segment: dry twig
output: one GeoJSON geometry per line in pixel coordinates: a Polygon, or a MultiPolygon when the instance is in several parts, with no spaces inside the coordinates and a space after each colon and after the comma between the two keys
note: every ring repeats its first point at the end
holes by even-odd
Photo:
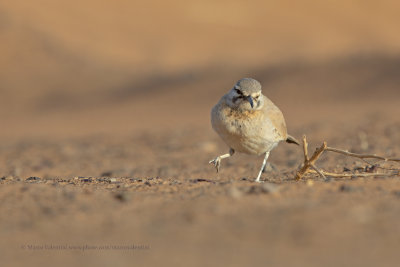
{"type": "Polygon", "coordinates": [[[400,175],[400,171],[389,173],[355,173],[351,174],[339,173],[332,173],[321,170],[316,167],[315,162],[317,161],[324,151],[328,151],[337,153],[342,154],[347,156],[359,158],[363,160],[368,158],[369,159],[376,159],[386,161],[400,162],[400,159],[394,158],[387,158],[373,154],[359,154],[350,152],[336,148],[328,147],[326,141],[318,148],[309,159],[308,152],[308,145],[307,140],[305,134],[303,137],[303,142],[304,162],[302,167],[297,171],[295,179],[299,181],[302,177],[308,173],[318,173],[324,180],[326,176],[337,177],[354,177],[383,176],[395,176],[400,175]]]}
{"type": "MultiPolygon", "coordinates": [[[[380,176],[386,176],[384,177],[393,176],[399,176],[400,174],[400,172],[386,173],[358,173],[354,174],[338,173],[334,173],[323,171],[321,171],[323,175],[333,177],[339,178],[342,177],[370,177],[375,176],[373,177],[380,176]]],[[[308,171],[311,173],[319,173],[313,170],[308,171]]]]}
{"type": "Polygon", "coordinates": [[[354,153],[339,149],[330,147],[328,147],[324,150],[334,152],[349,156],[358,158],[363,159],[371,158],[385,161],[389,161],[400,162],[400,159],[392,158],[387,158],[375,155],[376,154],[360,154],[354,153]]]}

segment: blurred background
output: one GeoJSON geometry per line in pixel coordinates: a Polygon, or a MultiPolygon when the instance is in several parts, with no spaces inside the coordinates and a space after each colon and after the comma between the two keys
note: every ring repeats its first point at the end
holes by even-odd
{"type": "Polygon", "coordinates": [[[289,125],[301,125],[318,120],[342,120],[353,116],[362,117],[374,113],[397,114],[400,78],[400,36],[398,32],[400,21],[398,1],[188,1],[96,1],[92,0],[70,1],[54,1],[48,0],[26,1],[15,0],[0,2],[0,119],[3,125],[0,135],[5,138],[32,136],[55,136],[88,135],[98,133],[129,134],[135,131],[168,129],[179,127],[209,127],[209,110],[229,88],[241,77],[254,77],[262,82],[264,92],[283,110],[289,125]]]}

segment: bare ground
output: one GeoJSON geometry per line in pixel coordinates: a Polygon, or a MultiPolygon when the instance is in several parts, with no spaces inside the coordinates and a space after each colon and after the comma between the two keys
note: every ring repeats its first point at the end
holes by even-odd
{"type": "MultiPolygon", "coordinates": [[[[3,117],[8,126],[2,129],[2,142],[0,146],[0,226],[2,261],[8,266],[36,265],[54,263],[108,266],[136,265],[191,266],[217,265],[232,266],[397,266],[400,241],[400,177],[330,178],[324,180],[314,174],[301,181],[294,181],[295,171],[303,161],[301,148],[282,143],[270,156],[271,166],[262,177],[266,184],[253,183],[262,158],[239,155],[223,162],[219,175],[207,161],[228,149],[209,126],[209,110],[222,94],[232,86],[235,77],[248,76],[239,70],[180,81],[153,85],[147,92],[124,91],[124,95],[97,101],[87,106],[53,106],[43,110],[30,105],[28,112],[10,114],[3,117]]],[[[398,99],[398,60],[382,57],[360,58],[341,61],[284,66],[248,71],[265,84],[264,91],[283,109],[291,134],[297,137],[307,134],[312,150],[324,140],[331,146],[361,153],[372,153],[399,158],[400,130],[398,99]]],[[[316,164],[324,170],[349,173],[388,172],[387,168],[399,169],[399,165],[379,162],[375,167],[363,161],[327,153],[316,164]]]]}

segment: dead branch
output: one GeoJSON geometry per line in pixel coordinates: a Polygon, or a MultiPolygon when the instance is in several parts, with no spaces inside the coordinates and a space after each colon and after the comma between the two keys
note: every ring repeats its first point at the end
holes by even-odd
{"type": "Polygon", "coordinates": [[[324,150],[339,153],[345,155],[362,159],[366,159],[370,158],[377,159],[385,161],[389,161],[400,162],[400,159],[392,158],[387,158],[383,157],[373,154],[360,154],[354,153],[336,148],[328,147],[324,150]]]}
{"type": "Polygon", "coordinates": [[[298,181],[302,177],[307,173],[314,163],[320,156],[326,148],[327,146],[326,142],[323,143],[321,147],[317,148],[316,150],[310,159],[309,160],[308,153],[308,145],[305,134],[303,137],[303,148],[305,160],[303,166],[296,174],[296,178],[298,181]]]}
{"type": "Polygon", "coordinates": [[[308,145],[307,140],[305,134],[302,139],[303,143],[304,162],[301,168],[297,172],[295,178],[299,180],[308,173],[318,173],[324,180],[326,176],[337,177],[357,177],[380,176],[396,176],[400,175],[400,170],[395,169],[398,172],[386,173],[354,173],[350,174],[340,173],[334,173],[323,171],[316,167],[315,162],[317,161],[324,151],[328,151],[337,153],[342,154],[347,156],[359,158],[363,160],[368,158],[369,159],[376,159],[386,161],[400,162],[400,159],[392,158],[387,158],[373,154],[360,154],[354,153],[336,148],[328,147],[326,141],[318,148],[309,159],[308,152],[308,145]]]}
{"type": "MultiPolygon", "coordinates": [[[[373,177],[380,176],[388,177],[391,176],[396,176],[400,175],[400,173],[399,172],[387,173],[354,173],[350,174],[340,173],[335,173],[323,171],[321,171],[322,174],[329,177],[338,177],[336,178],[345,177],[370,177],[375,176],[373,177]]],[[[311,170],[308,172],[313,173],[319,173],[314,170],[311,170]]]]}

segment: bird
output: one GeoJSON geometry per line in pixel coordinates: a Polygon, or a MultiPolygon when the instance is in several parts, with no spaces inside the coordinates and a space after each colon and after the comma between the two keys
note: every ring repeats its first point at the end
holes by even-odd
{"type": "Polygon", "coordinates": [[[262,94],[262,87],[259,81],[252,78],[241,78],[233,87],[229,92],[225,94],[211,110],[211,125],[214,130],[229,147],[229,153],[218,156],[209,162],[215,166],[218,173],[220,170],[221,160],[232,156],[237,152],[253,155],[264,155],[262,166],[255,181],[261,183],[261,175],[265,167],[271,151],[282,141],[299,145],[299,142],[292,136],[288,134],[285,119],[280,109],[268,98],[262,94]]]}

